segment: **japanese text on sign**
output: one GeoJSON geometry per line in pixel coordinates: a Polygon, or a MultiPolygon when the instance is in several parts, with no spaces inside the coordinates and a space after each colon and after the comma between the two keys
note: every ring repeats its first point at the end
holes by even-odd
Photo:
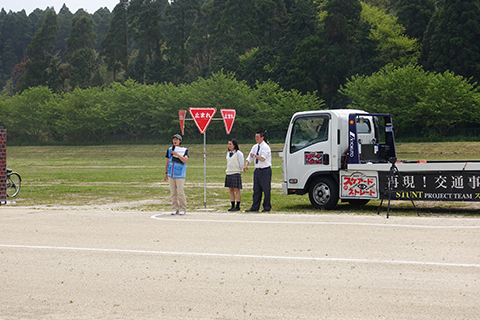
{"type": "Polygon", "coordinates": [[[346,173],[341,175],[341,192],[342,198],[346,198],[350,197],[355,198],[359,198],[374,199],[378,198],[378,184],[377,182],[378,178],[375,172],[370,173],[370,174],[358,172],[355,172],[350,174],[346,173]]]}

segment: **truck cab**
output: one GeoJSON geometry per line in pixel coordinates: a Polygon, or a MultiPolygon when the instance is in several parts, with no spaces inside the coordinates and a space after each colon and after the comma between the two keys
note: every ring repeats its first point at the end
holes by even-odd
{"type": "MultiPolygon", "coordinates": [[[[331,209],[335,207],[339,198],[339,172],[348,168],[348,163],[381,162],[388,162],[389,158],[395,155],[394,144],[390,147],[386,144],[381,144],[379,139],[389,136],[380,132],[379,125],[383,115],[369,114],[361,110],[346,109],[348,110],[323,110],[294,113],[289,125],[282,154],[283,182],[282,186],[284,194],[295,194],[300,195],[308,193],[313,207],[331,209]]],[[[357,199],[351,198],[346,201],[364,203],[365,199],[357,199]]]]}

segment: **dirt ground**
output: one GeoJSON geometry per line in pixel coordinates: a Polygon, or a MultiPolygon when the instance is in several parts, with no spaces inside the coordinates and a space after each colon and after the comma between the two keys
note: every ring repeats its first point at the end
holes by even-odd
{"type": "Polygon", "coordinates": [[[6,205],[0,207],[0,319],[320,319],[480,319],[480,218],[441,218],[368,216],[328,214],[315,215],[299,214],[262,214],[230,213],[226,211],[205,211],[189,212],[184,216],[172,216],[166,213],[86,207],[66,208],[30,208],[6,205]]]}

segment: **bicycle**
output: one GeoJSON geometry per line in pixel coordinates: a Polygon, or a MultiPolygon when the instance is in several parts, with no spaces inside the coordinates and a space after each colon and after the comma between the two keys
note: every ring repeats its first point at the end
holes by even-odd
{"type": "Polygon", "coordinates": [[[19,192],[21,185],[21,178],[19,174],[15,172],[12,171],[12,169],[7,168],[7,181],[6,185],[7,189],[7,197],[15,197],[19,192]]]}

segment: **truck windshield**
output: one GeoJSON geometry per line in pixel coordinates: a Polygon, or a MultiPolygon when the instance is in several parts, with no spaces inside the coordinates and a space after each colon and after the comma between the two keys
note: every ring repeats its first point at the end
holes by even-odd
{"type": "Polygon", "coordinates": [[[319,142],[328,140],[328,134],[329,118],[325,116],[318,116],[316,117],[305,117],[296,119],[293,128],[290,143],[290,153],[293,153],[306,147],[319,142]]]}

